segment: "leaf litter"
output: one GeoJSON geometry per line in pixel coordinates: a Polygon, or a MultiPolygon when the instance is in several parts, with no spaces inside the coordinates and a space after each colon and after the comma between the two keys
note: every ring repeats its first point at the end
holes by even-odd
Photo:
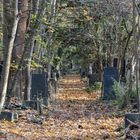
{"type": "Polygon", "coordinates": [[[16,122],[12,122],[2,121],[0,124],[0,139],[3,140],[61,140],[121,140],[121,133],[117,131],[118,127],[123,123],[123,117],[118,115],[117,114],[117,109],[109,103],[101,101],[100,98],[101,94],[96,92],[89,94],[84,90],[86,86],[82,81],[79,75],[69,75],[61,79],[59,83],[59,91],[56,96],[56,100],[50,104],[48,108],[43,110],[43,115],[39,115],[35,110],[24,110],[20,112],[19,120],[16,122]],[[33,121],[36,117],[43,123],[38,123],[37,121],[33,121]]]}

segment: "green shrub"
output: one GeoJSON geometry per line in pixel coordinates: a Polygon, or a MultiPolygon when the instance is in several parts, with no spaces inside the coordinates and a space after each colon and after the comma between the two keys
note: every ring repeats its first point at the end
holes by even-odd
{"type": "MultiPolygon", "coordinates": [[[[129,88],[127,81],[126,83],[122,83],[115,81],[114,82],[113,89],[116,95],[116,100],[112,102],[116,105],[118,105],[119,108],[122,108],[126,106],[126,101],[128,92],[128,88],[129,88]]],[[[128,100],[131,102],[132,100],[136,100],[137,98],[136,89],[136,85],[134,82],[132,85],[132,89],[128,100]]]]}
{"type": "Polygon", "coordinates": [[[99,90],[101,90],[102,84],[102,82],[94,82],[96,83],[92,86],[85,89],[86,91],[86,92],[90,93],[95,92],[99,90]]]}
{"type": "Polygon", "coordinates": [[[121,83],[114,80],[113,90],[114,90],[116,96],[116,100],[113,101],[114,106],[115,105],[118,105],[120,107],[118,108],[122,108],[125,104],[126,99],[125,101],[126,97],[126,96],[128,89],[126,85],[127,84],[121,84],[121,83]]]}

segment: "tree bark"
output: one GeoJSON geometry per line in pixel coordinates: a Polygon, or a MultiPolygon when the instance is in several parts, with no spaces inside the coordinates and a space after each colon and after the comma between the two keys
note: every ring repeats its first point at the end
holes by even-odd
{"type": "MultiPolygon", "coordinates": [[[[34,38],[36,34],[36,32],[34,32],[34,35],[33,33],[30,41],[30,45],[28,47],[27,45],[27,50],[26,50],[24,59],[26,60],[25,65],[25,78],[26,76],[25,82],[26,80],[25,87],[24,100],[30,100],[30,96],[31,82],[31,64],[32,56],[34,48],[34,38]]],[[[34,24],[38,26],[39,28],[41,23],[38,22],[39,20],[43,15],[44,11],[46,8],[46,0],[42,0],[41,6],[40,7],[41,11],[38,12],[39,7],[38,9],[38,6],[40,5],[34,4],[36,7],[34,7],[34,9],[38,11],[33,11],[35,12],[33,13],[36,14],[36,19],[35,24],[34,22],[32,26],[31,24],[31,30],[34,30],[34,24]]]]}
{"type": "Polygon", "coordinates": [[[15,48],[14,52],[15,54],[15,58],[21,57],[22,53],[23,54],[25,43],[25,35],[27,30],[27,26],[28,12],[28,0],[19,0],[19,11],[21,15],[21,17],[19,21],[17,34],[16,39],[15,48]]]}
{"type": "MultiPolygon", "coordinates": [[[[8,46],[5,46],[5,52],[4,61],[4,65],[2,74],[1,89],[0,104],[0,112],[1,112],[4,105],[7,91],[8,80],[9,76],[10,68],[12,53],[13,48],[16,35],[18,24],[19,20],[18,11],[18,0],[15,0],[14,16],[14,21],[12,30],[10,40],[8,46]]],[[[6,24],[8,24],[7,22],[6,24]]]]}

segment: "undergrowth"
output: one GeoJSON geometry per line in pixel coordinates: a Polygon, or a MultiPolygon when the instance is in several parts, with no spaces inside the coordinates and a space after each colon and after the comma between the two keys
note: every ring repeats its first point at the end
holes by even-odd
{"type": "Polygon", "coordinates": [[[85,89],[87,93],[91,93],[101,90],[102,84],[101,82],[94,82],[96,83],[92,86],[85,89]]]}
{"type": "Polygon", "coordinates": [[[132,100],[136,101],[135,100],[137,99],[136,88],[136,84],[134,83],[132,84],[132,88],[131,93],[129,97],[129,99],[127,95],[128,93],[128,89],[129,87],[127,81],[126,83],[122,83],[115,81],[114,82],[113,89],[115,93],[116,97],[116,98],[117,99],[112,101],[113,104],[119,106],[117,107],[122,108],[126,107],[126,103],[127,97],[129,101],[131,103],[132,100]]]}

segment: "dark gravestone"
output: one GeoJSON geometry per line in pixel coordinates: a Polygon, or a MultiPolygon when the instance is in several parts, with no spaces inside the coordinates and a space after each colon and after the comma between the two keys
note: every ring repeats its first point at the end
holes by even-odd
{"type": "Polygon", "coordinates": [[[59,80],[60,76],[59,72],[57,71],[56,75],[56,79],[59,80]]]}
{"type": "Polygon", "coordinates": [[[62,48],[58,48],[57,53],[59,58],[60,57],[61,58],[63,52],[62,48]]]}
{"type": "Polygon", "coordinates": [[[2,69],[3,67],[0,63],[0,76],[2,73],[2,69]]]}
{"type": "Polygon", "coordinates": [[[108,67],[104,69],[103,80],[103,98],[104,100],[108,100],[115,99],[116,95],[115,97],[115,92],[113,91],[113,87],[112,87],[114,83],[114,80],[118,81],[118,72],[117,68],[112,67],[108,67]]]}
{"type": "Polygon", "coordinates": [[[16,113],[5,111],[3,112],[1,112],[0,116],[0,120],[13,121],[17,121],[18,119],[18,114],[16,113]]]}
{"type": "Polygon", "coordinates": [[[89,76],[89,87],[93,86],[95,84],[95,80],[93,75],[89,75],[88,78],[89,76]]]}
{"type": "Polygon", "coordinates": [[[79,73],[80,71],[80,75],[83,79],[86,75],[85,69],[81,68],[80,67],[79,73]]]}
{"type": "Polygon", "coordinates": [[[126,60],[123,61],[122,72],[122,76],[120,77],[125,77],[126,69],[126,60]]]}
{"type": "Polygon", "coordinates": [[[48,103],[48,83],[47,81],[48,75],[44,73],[42,74],[32,74],[32,78],[31,93],[31,100],[38,100],[43,99],[43,104],[47,105],[48,103]]]}
{"type": "Polygon", "coordinates": [[[131,123],[130,122],[136,123],[136,124],[140,126],[140,113],[129,113],[125,114],[125,128],[129,126],[131,123]]]}
{"type": "Polygon", "coordinates": [[[89,85],[90,87],[94,85],[96,81],[97,83],[99,80],[99,75],[97,74],[91,74],[93,75],[88,75],[89,81],[89,85]]]}
{"type": "Polygon", "coordinates": [[[118,58],[114,58],[113,63],[113,67],[116,67],[117,69],[118,62],[118,58]]]}

